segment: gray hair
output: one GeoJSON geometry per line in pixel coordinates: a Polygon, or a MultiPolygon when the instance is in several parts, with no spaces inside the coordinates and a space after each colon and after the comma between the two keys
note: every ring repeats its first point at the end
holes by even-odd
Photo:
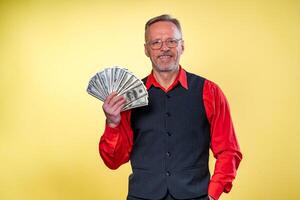
{"type": "Polygon", "coordinates": [[[146,39],[146,33],[148,28],[153,24],[157,22],[164,21],[173,23],[177,28],[179,31],[181,35],[182,33],[182,31],[181,26],[179,20],[178,20],[170,15],[166,14],[165,14],[158,16],[154,17],[147,21],[147,23],[145,25],[145,41],[146,39]]]}

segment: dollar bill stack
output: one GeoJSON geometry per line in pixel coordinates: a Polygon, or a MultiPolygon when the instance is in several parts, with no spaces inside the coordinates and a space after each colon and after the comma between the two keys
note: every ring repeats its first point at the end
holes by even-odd
{"type": "Polygon", "coordinates": [[[122,111],[134,108],[148,105],[148,93],[146,88],[142,81],[126,69],[117,66],[115,67],[105,68],[104,70],[96,73],[90,80],[87,89],[88,94],[93,96],[102,101],[104,101],[109,94],[116,91],[118,95],[123,95],[126,99],[126,103],[122,110],[122,111]]]}

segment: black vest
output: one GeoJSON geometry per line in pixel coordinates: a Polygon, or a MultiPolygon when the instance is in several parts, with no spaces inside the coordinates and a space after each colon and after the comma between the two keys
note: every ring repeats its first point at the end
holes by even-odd
{"type": "Polygon", "coordinates": [[[183,199],[195,198],[207,194],[210,175],[208,165],[210,141],[210,126],[207,119],[203,99],[203,88],[205,79],[196,75],[187,72],[188,91],[179,84],[170,91],[166,93],[159,88],[153,86],[148,90],[149,98],[149,105],[144,107],[136,108],[132,110],[131,123],[134,134],[134,144],[130,158],[133,173],[129,177],[129,195],[149,199],[160,199],[166,194],[167,190],[176,198],[183,199]]]}

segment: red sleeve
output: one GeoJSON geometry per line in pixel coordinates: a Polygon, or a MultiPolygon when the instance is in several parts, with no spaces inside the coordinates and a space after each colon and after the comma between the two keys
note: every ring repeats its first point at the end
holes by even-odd
{"type": "Polygon", "coordinates": [[[100,140],[99,145],[99,151],[100,155],[104,162],[107,167],[111,169],[116,169],[123,164],[129,161],[130,153],[132,149],[133,141],[133,133],[130,122],[131,112],[130,110],[121,112],[121,122],[117,127],[113,128],[110,127],[106,124],[105,130],[100,140]]]}
{"type": "Polygon", "coordinates": [[[231,117],[230,112],[229,106],[225,96],[219,87],[214,83],[208,80],[206,80],[204,85],[203,94],[204,105],[206,110],[207,117],[211,127],[210,129],[211,133],[211,149],[215,158],[216,158],[215,169],[209,184],[208,194],[217,200],[223,192],[227,193],[231,190],[232,186],[232,182],[235,178],[237,169],[242,158],[242,156],[237,139],[235,133],[231,117]]]}

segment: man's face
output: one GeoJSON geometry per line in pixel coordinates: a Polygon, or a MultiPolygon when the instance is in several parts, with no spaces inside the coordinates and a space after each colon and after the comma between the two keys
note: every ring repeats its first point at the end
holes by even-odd
{"type": "Polygon", "coordinates": [[[167,46],[165,41],[169,39],[181,39],[181,34],[177,28],[176,25],[171,22],[164,21],[160,21],[153,24],[147,29],[146,36],[145,53],[150,59],[152,63],[153,70],[160,72],[164,72],[177,70],[179,65],[180,57],[183,52],[184,48],[184,44],[182,40],[178,41],[177,47],[171,48],[167,46]],[[150,43],[159,40],[163,41],[162,47],[159,49],[153,49],[150,47],[150,43]]]}

